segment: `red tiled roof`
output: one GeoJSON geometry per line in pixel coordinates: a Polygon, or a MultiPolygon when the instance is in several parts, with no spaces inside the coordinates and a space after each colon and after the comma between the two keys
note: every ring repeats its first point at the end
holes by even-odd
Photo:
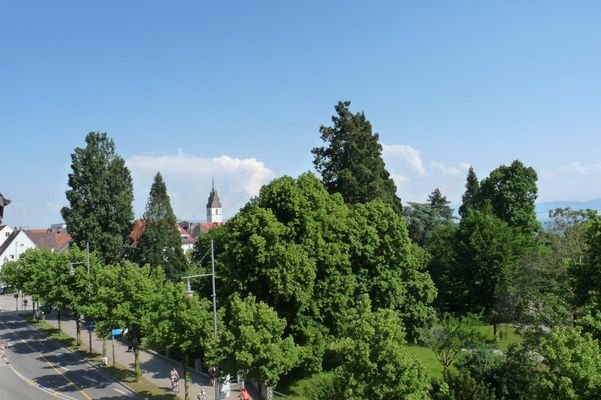
{"type": "Polygon", "coordinates": [[[33,229],[29,230],[23,230],[36,246],[37,248],[60,252],[66,248],[67,248],[72,239],[67,231],[56,229],[33,229]]]}
{"type": "MultiPolygon", "coordinates": [[[[145,222],[141,219],[136,219],[134,223],[132,231],[129,236],[134,242],[137,241],[144,230],[145,222]]],[[[182,244],[191,244],[195,243],[195,239],[191,236],[178,224],[177,225],[179,231],[182,244]]]]}

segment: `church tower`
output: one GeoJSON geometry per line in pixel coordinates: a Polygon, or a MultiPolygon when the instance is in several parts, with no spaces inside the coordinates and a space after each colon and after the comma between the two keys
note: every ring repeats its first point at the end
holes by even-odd
{"type": "Polygon", "coordinates": [[[222,207],[217,193],[214,187],[214,180],[212,180],[212,190],[209,196],[207,206],[207,223],[216,223],[220,224],[223,223],[222,207]]]}

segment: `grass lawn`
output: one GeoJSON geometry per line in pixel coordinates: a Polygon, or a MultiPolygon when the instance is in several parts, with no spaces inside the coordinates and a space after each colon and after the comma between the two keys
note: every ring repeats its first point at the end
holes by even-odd
{"type": "MultiPolygon", "coordinates": [[[[432,378],[442,379],[442,367],[435,355],[431,350],[425,347],[417,345],[407,345],[406,349],[408,353],[424,365],[432,378]]],[[[317,373],[308,377],[291,382],[283,387],[278,387],[277,390],[282,392],[287,395],[293,400],[305,398],[309,388],[314,386],[319,380],[323,379],[324,373],[317,373]]],[[[512,344],[519,343],[522,341],[522,337],[517,333],[511,324],[501,324],[498,326],[497,337],[494,347],[504,351],[512,344]]],[[[479,330],[492,340],[493,338],[493,325],[482,325],[479,330]]]]}
{"type": "MultiPolygon", "coordinates": [[[[101,369],[116,380],[125,384],[129,387],[149,400],[175,400],[176,396],[164,389],[158,387],[141,376],[136,383],[135,378],[134,371],[116,363],[115,367],[106,367],[101,369]]],[[[62,343],[63,345],[79,355],[94,365],[100,365],[101,354],[94,352],[89,354],[83,340],[81,345],[77,346],[75,339],[59,331],[58,329],[44,321],[38,321],[34,320],[31,314],[23,314],[19,316],[26,320],[37,329],[44,332],[50,337],[62,343]]]]}
{"type": "Polygon", "coordinates": [[[442,373],[443,369],[442,366],[436,357],[433,351],[428,348],[422,346],[416,345],[408,345],[406,348],[407,352],[417,360],[423,364],[426,368],[431,377],[436,378],[442,378],[442,373]]]}

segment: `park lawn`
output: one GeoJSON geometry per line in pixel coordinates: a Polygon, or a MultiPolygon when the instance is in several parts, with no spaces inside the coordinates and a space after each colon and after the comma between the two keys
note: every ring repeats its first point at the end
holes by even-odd
{"type": "Polygon", "coordinates": [[[415,359],[421,363],[427,370],[429,374],[432,378],[442,378],[442,373],[443,369],[441,365],[433,351],[426,347],[417,345],[408,345],[406,348],[407,352],[415,359]]]}
{"type": "MultiPolygon", "coordinates": [[[[405,349],[413,358],[422,363],[430,375],[432,379],[442,379],[442,366],[432,351],[428,348],[420,345],[408,344],[405,349]]],[[[323,379],[326,373],[316,373],[307,377],[295,381],[282,388],[278,387],[278,390],[289,396],[290,399],[305,399],[309,389],[319,381],[323,379]]],[[[497,333],[497,339],[493,347],[504,351],[512,344],[516,344],[522,342],[522,338],[511,324],[500,324],[497,333]]],[[[482,325],[480,331],[493,341],[494,338],[492,325],[482,325]]]]}
{"type": "MultiPolygon", "coordinates": [[[[495,347],[499,349],[504,351],[512,344],[521,343],[523,339],[516,331],[512,324],[499,324],[497,333],[497,337],[495,341],[495,347]]],[[[495,339],[493,332],[494,332],[493,325],[482,325],[479,330],[491,340],[495,339]]]]}

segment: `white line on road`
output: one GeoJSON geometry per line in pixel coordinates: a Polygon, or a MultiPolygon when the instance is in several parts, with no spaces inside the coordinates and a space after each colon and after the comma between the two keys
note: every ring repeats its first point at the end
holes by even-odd
{"type": "Polygon", "coordinates": [[[84,376],[81,377],[81,378],[91,382],[95,384],[99,383],[98,382],[97,380],[84,375],[84,376]]]}
{"type": "Polygon", "coordinates": [[[119,389],[115,388],[113,389],[123,395],[127,395],[125,394],[127,393],[119,389]]]}
{"type": "Polygon", "coordinates": [[[65,371],[69,371],[70,370],[66,367],[61,366],[60,368],[65,371]]]}

